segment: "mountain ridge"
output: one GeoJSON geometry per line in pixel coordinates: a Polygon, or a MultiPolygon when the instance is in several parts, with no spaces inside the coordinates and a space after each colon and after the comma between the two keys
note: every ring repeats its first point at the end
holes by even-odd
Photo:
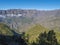
{"type": "Polygon", "coordinates": [[[2,16],[7,15],[9,14],[14,16],[12,18],[11,16],[10,18],[10,16],[3,19],[4,18],[0,17],[0,22],[3,22],[7,24],[12,28],[14,29],[18,29],[19,27],[19,30],[26,30],[26,28],[30,27],[30,25],[32,25],[39,24],[44,26],[45,27],[50,28],[48,29],[53,29],[57,27],[60,27],[60,9],[52,10],[49,11],[48,9],[48,11],[44,10],[40,11],[42,10],[33,10],[29,9],[31,10],[26,9],[28,10],[20,9],[11,9],[7,10],[0,10],[0,15],[4,15],[2,16]],[[22,15],[19,17],[15,16],[16,15],[17,15],[20,14],[22,15]],[[23,29],[23,28],[24,28],[25,29],[23,29]]]}

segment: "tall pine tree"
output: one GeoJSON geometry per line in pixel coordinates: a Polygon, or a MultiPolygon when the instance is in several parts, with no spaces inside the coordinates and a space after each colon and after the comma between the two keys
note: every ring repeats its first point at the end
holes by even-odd
{"type": "Polygon", "coordinates": [[[46,32],[40,34],[38,38],[39,38],[39,40],[38,43],[39,41],[38,45],[58,45],[58,43],[56,37],[54,30],[50,30],[47,34],[46,32]]]}

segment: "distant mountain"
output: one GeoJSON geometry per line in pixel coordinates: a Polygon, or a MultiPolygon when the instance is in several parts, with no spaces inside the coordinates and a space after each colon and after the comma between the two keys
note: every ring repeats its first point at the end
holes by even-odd
{"type": "Polygon", "coordinates": [[[26,31],[26,29],[31,27],[31,25],[39,24],[44,26],[45,27],[52,29],[58,28],[59,30],[60,26],[60,9],[52,10],[48,11],[42,10],[43,11],[39,10],[30,10],[16,9],[12,9],[8,10],[0,10],[0,22],[6,23],[8,26],[11,26],[9,27],[17,30],[19,31],[17,32],[26,31]]]}

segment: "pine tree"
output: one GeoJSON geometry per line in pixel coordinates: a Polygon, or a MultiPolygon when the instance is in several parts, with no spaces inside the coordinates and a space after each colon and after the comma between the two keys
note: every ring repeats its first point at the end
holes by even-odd
{"type": "Polygon", "coordinates": [[[51,45],[58,45],[56,37],[54,30],[50,30],[52,31],[49,31],[47,35],[48,35],[47,38],[47,39],[50,44],[51,45]]]}
{"type": "Polygon", "coordinates": [[[46,45],[46,41],[47,35],[45,31],[43,34],[42,32],[39,36],[39,45],[46,45]]]}
{"type": "Polygon", "coordinates": [[[46,32],[40,34],[38,38],[39,38],[39,42],[38,45],[58,45],[58,43],[56,37],[54,30],[50,30],[47,34],[46,32]]]}

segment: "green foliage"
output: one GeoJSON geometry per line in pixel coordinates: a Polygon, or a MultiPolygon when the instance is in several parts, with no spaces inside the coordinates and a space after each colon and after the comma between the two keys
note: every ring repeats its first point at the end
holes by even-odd
{"type": "Polygon", "coordinates": [[[37,43],[33,42],[32,41],[31,45],[37,45],[37,43]]]}
{"type": "Polygon", "coordinates": [[[26,32],[26,35],[29,34],[29,42],[32,43],[30,42],[35,41],[36,42],[37,37],[38,39],[39,34],[45,31],[48,31],[48,29],[38,24],[37,24],[33,26],[26,32]]]}
{"type": "Polygon", "coordinates": [[[10,29],[6,24],[0,23],[0,45],[27,45],[27,44],[24,39],[22,39],[21,35],[17,33],[13,30],[10,29]]]}
{"type": "Polygon", "coordinates": [[[39,41],[38,45],[58,45],[58,44],[55,33],[52,29],[51,32],[50,30],[47,34],[46,32],[40,34],[39,37],[39,41]]]}
{"type": "Polygon", "coordinates": [[[24,32],[22,32],[22,40],[23,38],[28,45],[29,43],[29,34],[27,34],[24,32]]]}
{"type": "Polygon", "coordinates": [[[10,36],[14,35],[12,31],[11,33],[11,30],[6,24],[0,23],[0,34],[3,35],[10,35],[10,36]]]}
{"type": "MultiPolygon", "coordinates": [[[[24,31],[22,34],[22,39],[29,45],[58,45],[60,37],[60,32],[56,30],[49,30],[46,28],[38,24],[36,24],[36,25],[29,29],[30,30],[25,33],[24,31]],[[45,32],[44,33],[44,31],[45,31],[45,32]]],[[[6,24],[0,23],[0,34],[2,35],[6,35],[4,36],[8,35],[10,36],[14,35],[12,31],[11,33],[11,30],[6,24]]],[[[19,40],[19,39],[20,38],[16,39],[19,40]]]]}

